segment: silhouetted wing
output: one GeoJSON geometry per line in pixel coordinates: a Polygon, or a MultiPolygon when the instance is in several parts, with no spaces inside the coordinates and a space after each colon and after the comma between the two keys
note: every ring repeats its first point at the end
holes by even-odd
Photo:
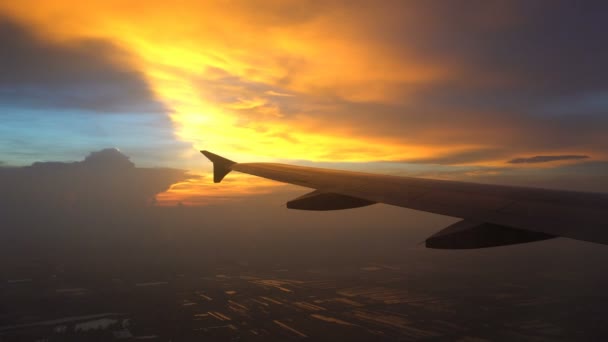
{"type": "Polygon", "coordinates": [[[608,244],[608,194],[564,191],[535,188],[515,187],[384,175],[270,163],[237,163],[206,151],[200,151],[214,163],[214,182],[220,182],[226,174],[233,170],[277,181],[315,189],[315,191],[287,203],[288,208],[311,210],[329,210],[353,208],[378,203],[382,203],[464,219],[425,240],[427,247],[440,248],[472,248],[489,247],[542,240],[558,236],[599,243],[608,244]]]}

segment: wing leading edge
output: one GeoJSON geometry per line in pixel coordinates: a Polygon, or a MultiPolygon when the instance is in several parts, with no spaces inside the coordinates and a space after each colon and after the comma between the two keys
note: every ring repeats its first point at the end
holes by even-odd
{"type": "Polygon", "coordinates": [[[534,188],[516,187],[384,175],[271,163],[237,163],[207,151],[200,151],[214,163],[214,182],[218,183],[232,170],[277,181],[312,188],[313,192],[288,202],[288,208],[307,210],[332,210],[354,208],[379,203],[387,204],[449,216],[464,219],[426,239],[426,247],[456,249],[491,247],[543,240],[559,236],[597,243],[608,244],[608,194],[575,192],[534,188]]]}

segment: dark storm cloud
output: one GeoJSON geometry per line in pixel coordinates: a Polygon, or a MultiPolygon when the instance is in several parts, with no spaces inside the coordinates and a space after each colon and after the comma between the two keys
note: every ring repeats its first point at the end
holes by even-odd
{"type": "MultiPolygon", "coordinates": [[[[419,2],[394,1],[367,7],[368,11],[352,10],[353,15],[347,19],[358,24],[353,36],[387,55],[445,68],[446,75],[425,84],[397,82],[391,88],[392,102],[359,103],[345,100],[336,100],[337,110],[329,105],[323,115],[330,115],[338,121],[350,120],[358,133],[394,137],[409,143],[482,145],[479,150],[464,153],[481,161],[495,157],[495,149],[504,149],[507,156],[540,149],[548,152],[571,149],[591,152],[606,150],[608,143],[604,133],[608,128],[608,63],[608,23],[605,19],[608,3],[600,1],[579,2],[565,1],[536,2],[520,1],[450,2],[441,1],[419,2]]],[[[463,161],[461,151],[441,160],[463,161]]]]}
{"type": "Polygon", "coordinates": [[[608,22],[604,19],[608,10],[608,3],[600,1],[577,2],[569,1],[468,1],[428,1],[422,2],[386,1],[363,12],[359,8],[349,20],[361,28],[351,33],[367,45],[403,61],[413,61],[442,69],[445,74],[434,81],[424,84],[397,82],[391,88],[395,102],[404,106],[404,113],[438,113],[447,119],[484,113],[488,118],[503,115],[514,115],[521,124],[537,116],[552,116],[556,114],[605,116],[607,108],[591,110],[580,103],[589,101],[590,97],[607,99],[608,95],[608,37],[605,33],[608,29],[608,22]]]}
{"type": "Polygon", "coordinates": [[[172,169],[138,168],[124,155],[115,149],[105,149],[91,154],[82,161],[70,163],[54,162],[37,162],[28,167],[10,168],[0,168],[0,187],[2,191],[0,198],[0,211],[5,217],[22,217],[39,213],[60,212],[64,214],[66,210],[85,211],[109,211],[116,210],[127,211],[139,208],[152,203],[156,194],[166,190],[172,184],[185,178],[185,171],[172,169]]]}
{"type": "Polygon", "coordinates": [[[30,107],[54,107],[64,109],[81,109],[102,112],[162,112],[164,108],[154,97],[141,74],[128,65],[119,64],[118,60],[126,60],[128,55],[118,47],[107,41],[90,39],[61,43],[46,41],[15,22],[0,18],[0,92],[0,104],[7,106],[30,107]]]}
{"type": "Polygon", "coordinates": [[[590,156],[582,155],[555,155],[553,156],[537,156],[521,158],[516,158],[508,161],[508,163],[513,164],[538,163],[544,163],[556,161],[569,160],[575,160],[588,159],[590,156]]]}
{"type": "Polygon", "coordinates": [[[562,95],[602,88],[608,86],[608,68],[604,62],[608,56],[608,38],[605,34],[608,24],[605,19],[608,8],[608,3],[601,1],[576,2],[572,1],[469,1],[427,1],[423,2],[387,1],[369,9],[370,12],[357,11],[352,21],[361,21],[362,32],[355,32],[371,44],[384,46],[396,55],[423,60],[451,67],[458,77],[453,79],[456,84],[483,88],[489,86],[504,90],[517,91],[520,96],[562,95]]]}

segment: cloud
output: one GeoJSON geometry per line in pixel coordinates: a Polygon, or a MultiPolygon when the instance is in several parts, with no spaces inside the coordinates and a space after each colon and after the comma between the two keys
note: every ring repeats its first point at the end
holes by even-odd
{"type": "Polygon", "coordinates": [[[264,93],[271,96],[277,96],[286,97],[295,96],[291,94],[281,93],[274,91],[270,90],[264,93]]]}
{"type": "Polygon", "coordinates": [[[537,156],[520,158],[516,158],[508,161],[508,163],[513,164],[518,164],[539,163],[544,163],[556,161],[571,160],[575,160],[588,159],[590,156],[582,155],[554,155],[550,156],[537,156]]]}
{"type": "Polygon", "coordinates": [[[63,109],[81,109],[99,112],[165,112],[164,108],[154,97],[142,74],[129,63],[130,54],[107,40],[95,39],[80,39],[59,42],[45,39],[16,22],[0,17],[0,44],[3,48],[0,52],[0,104],[6,106],[37,107],[44,108],[53,107],[63,109]]]}
{"type": "Polygon", "coordinates": [[[84,11],[67,2],[55,2],[43,5],[33,2],[6,2],[7,12],[54,39],[71,40],[98,36],[129,49],[136,66],[145,73],[150,86],[171,112],[177,137],[200,148],[210,148],[235,157],[265,156],[279,158],[356,161],[384,160],[429,161],[443,163],[503,163],[512,156],[536,154],[551,155],[565,151],[593,155],[595,159],[607,159],[608,141],[604,138],[608,123],[604,110],[608,80],[608,44],[602,43],[607,24],[602,15],[607,5],[601,2],[579,3],[552,1],[544,5],[522,1],[450,2],[385,1],[380,3],[329,1],[300,4],[286,11],[283,4],[272,1],[232,6],[187,2],[178,8],[165,2],[148,1],[145,14],[136,6],[122,6],[110,1],[90,1],[84,11]],[[179,25],[167,24],[166,13],[171,13],[179,25]],[[56,12],[70,19],[57,23],[56,12]],[[34,13],[29,9],[35,5],[47,9],[34,13]]]}
{"type": "Polygon", "coordinates": [[[462,89],[490,89],[503,95],[529,99],[578,93],[605,88],[608,69],[599,63],[606,58],[608,51],[601,34],[607,26],[601,15],[608,7],[605,3],[597,2],[574,4],[568,1],[529,2],[521,1],[502,2],[498,1],[461,3],[457,2],[447,3],[436,1],[423,2],[387,1],[371,9],[364,6],[353,6],[340,24],[345,26],[349,35],[358,36],[362,43],[388,52],[386,56],[426,62],[431,65],[444,65],[444,72],[436,82],[462,89]],[[463,11],[467,15],[453,16],[454,11],[463,11]]]}
{"type": "Polygon", "coordinates": [[[493,158],[498,158],[506,154],[506,149],[502,149],[494,148],[496,149],[479,148],[477,149],[473,149],[455,152],[452,152],[430,158],[406,160],[403,162],[410,163],[430,164],[449,165],[457,165],[472,164],[481,160],[487,160],[493,158]]]}
{"type": "Polygon", "coordinates": [[[54,162],[38,162],[26,167],[0,168],[0,186],[3,190],[0,199],[0,210],[5,216],[16,217],[54,212],[79,211],[95,212],[128,211],[144,207],[153,203],[155,195],[168,189],[170,185],[186,178],[184,170],[151,168],[138,168],[123,154],[114,148],[90,153],[83,161],[70,163],[54,162]]]}
{"type": "MultiPolygon", "coordinates": [[[[219,115],[234,118],[225,129],[228,135],[247,138],[248,143],[215,148],[229,152],[259,154],[317,160],[384,160],[426,161],[449,164],[501,162],[514,155],[538,151],[549,154],[565,150],[578,150],[604,159],[608,142],[603,138],[608,122],[603,112],[585,105],[591,93],[595,103],[608,85],[608,69],[602,61],[608,50],[598,35],[605,23],[596,13],[603,13],[592,6],[573,6],[559,2],[547,12],[525,2],[500,3],[496,2],[462,4],[391,2],[371,7],[358,2],[345,9],[330,1],[314,20],[308,21],[293,35],[294,45],[312,47],[299,55],[287,49],[278,55],[269,50],[267,59],[251,66],[260,68],[273,60],[283,78],[279,82],[260,76],[252,77],[227,67],[220,76],[201,83],[199,75],[194,83],[219,115]],[[438,70],[436,77],[412,79],[407,76],[423,70],[438,70]],[[295,95],[288,98],[271,96],[269,89],[274,93],[287,93],[295,95]],[[332,31],[332,45],[327,44],[323,36],[332,31]],[[453,16],[464,5],[467,16],[453,16]],[[340,28],[331,19],[340,11],[340,28]],[[324,48],[324,55],[308,53],[324,48]],[[338,55],[344,63],[331,63],[338,55]],[[291,139],[274,139],[285,136],[286,132],[291,139]]],[[[183,138],[198,143],[203,135],[207,141],[214,142],[193,115],[184,115],[183,138]]],[[[289,30],[285,25],[272,31],[289,30]]],[[[274,37],[260,37],[265,43],[274,37]]]]}

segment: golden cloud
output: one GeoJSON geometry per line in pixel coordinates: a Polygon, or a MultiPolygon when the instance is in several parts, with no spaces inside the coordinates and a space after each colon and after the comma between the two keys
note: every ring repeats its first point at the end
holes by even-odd
{"type": "Polygon", "coordinates": [[[32,24],[48,39],[65,40],[95,37],[108,39],[133,53],[135,60],[127,61],[143,72],[157,97],[170,109],[177,137],[193,144],[195,148],[213,149],[242,160],[254,155],[282,158],[355,161],[418,158],[433,152],[430,147],[406,144],[396,139],[377,139],[371,136],[352,136],[353,129],[347,124],[304,112],[296,112],[286,119],[277,103],[277,94],[288,94],[294,97],[332,94],[353,101],[390,101],[392,85],[399,82],[424,83],[439,77],[443,71],[414,61],[397,60],[353,41],[349,28],[336,28],[336,21],[325,15],[327,10],[340,16],[341,7],[307,7],[300,3],[270,2],[260,5],[246,2],[214,1],[209,2],[189,1],[170,3],[163,1],[150,1],[125,4],[121,1],[91,1],[84,3],[69,1],[20,1],[2,4],[3,11],[32,24]],[[216,99],[220,91],[228,98],[220,103],[216,99]],[[204,87],[214,80],[222,87],[204,87]],[[232,83],[220,79],[226,75],[234,78],[232,83]],[[244,89],[250,84],[256,84],[256,90],[244,89]]]}
{"type": "MultiPolygon", "coordinates": [[[[46,39],[65,41],[87,38],[107,39],[132,53],[132,59],[121,61],[141,71],[158,99],[168,108],[177,138],[192,144],[194,148],[213,150],[240,161],[269,158],[298,159],[317,161],[430,160],[505,147],[506,152],[493,156],[480,156],[460,163],[502,164],[526,151],[524,144],[536,133],[506,117],[487,113],[482,110],[435,115],[416,106],[419,92],[439,84],[451,86],[458,77],[467,79],[461,85],[501,84],[500,74],[473,72],[456,64],[468,56],[450,42],[431,41],[438,34],[433,26],[444,27],[439,16],[446,11],[412,1],[378,6],[374,3],[274,1],[155,1],[130,2],[109,0],[78,2],[65,0],[45,1],[24,0],[0,3],[0,12],[31,25],[46,39]],[[406,104],[392,109],[392,115],[373,112],[395,104],[406,104]],[[370,104],[365,113],[348,111],[357,104],[370,104]],[[434,51],[438,44],[454,56],[444,57],[442,51],[434,51]],[[437,52],[432,59],[421,50],[437,52]],[[399,32],[397,39],[388,35],[399,32]]],[[[479,4],[479,11],[467,11],[465,30],[494,32],[513,25],[519,20],[511,5],[479,4]]],[[[535,147],[534,153],[555,154],[551,147],[535,147]]],[[[575,153],[590,154],[586,146],[577,146],[575,153]]]]}

